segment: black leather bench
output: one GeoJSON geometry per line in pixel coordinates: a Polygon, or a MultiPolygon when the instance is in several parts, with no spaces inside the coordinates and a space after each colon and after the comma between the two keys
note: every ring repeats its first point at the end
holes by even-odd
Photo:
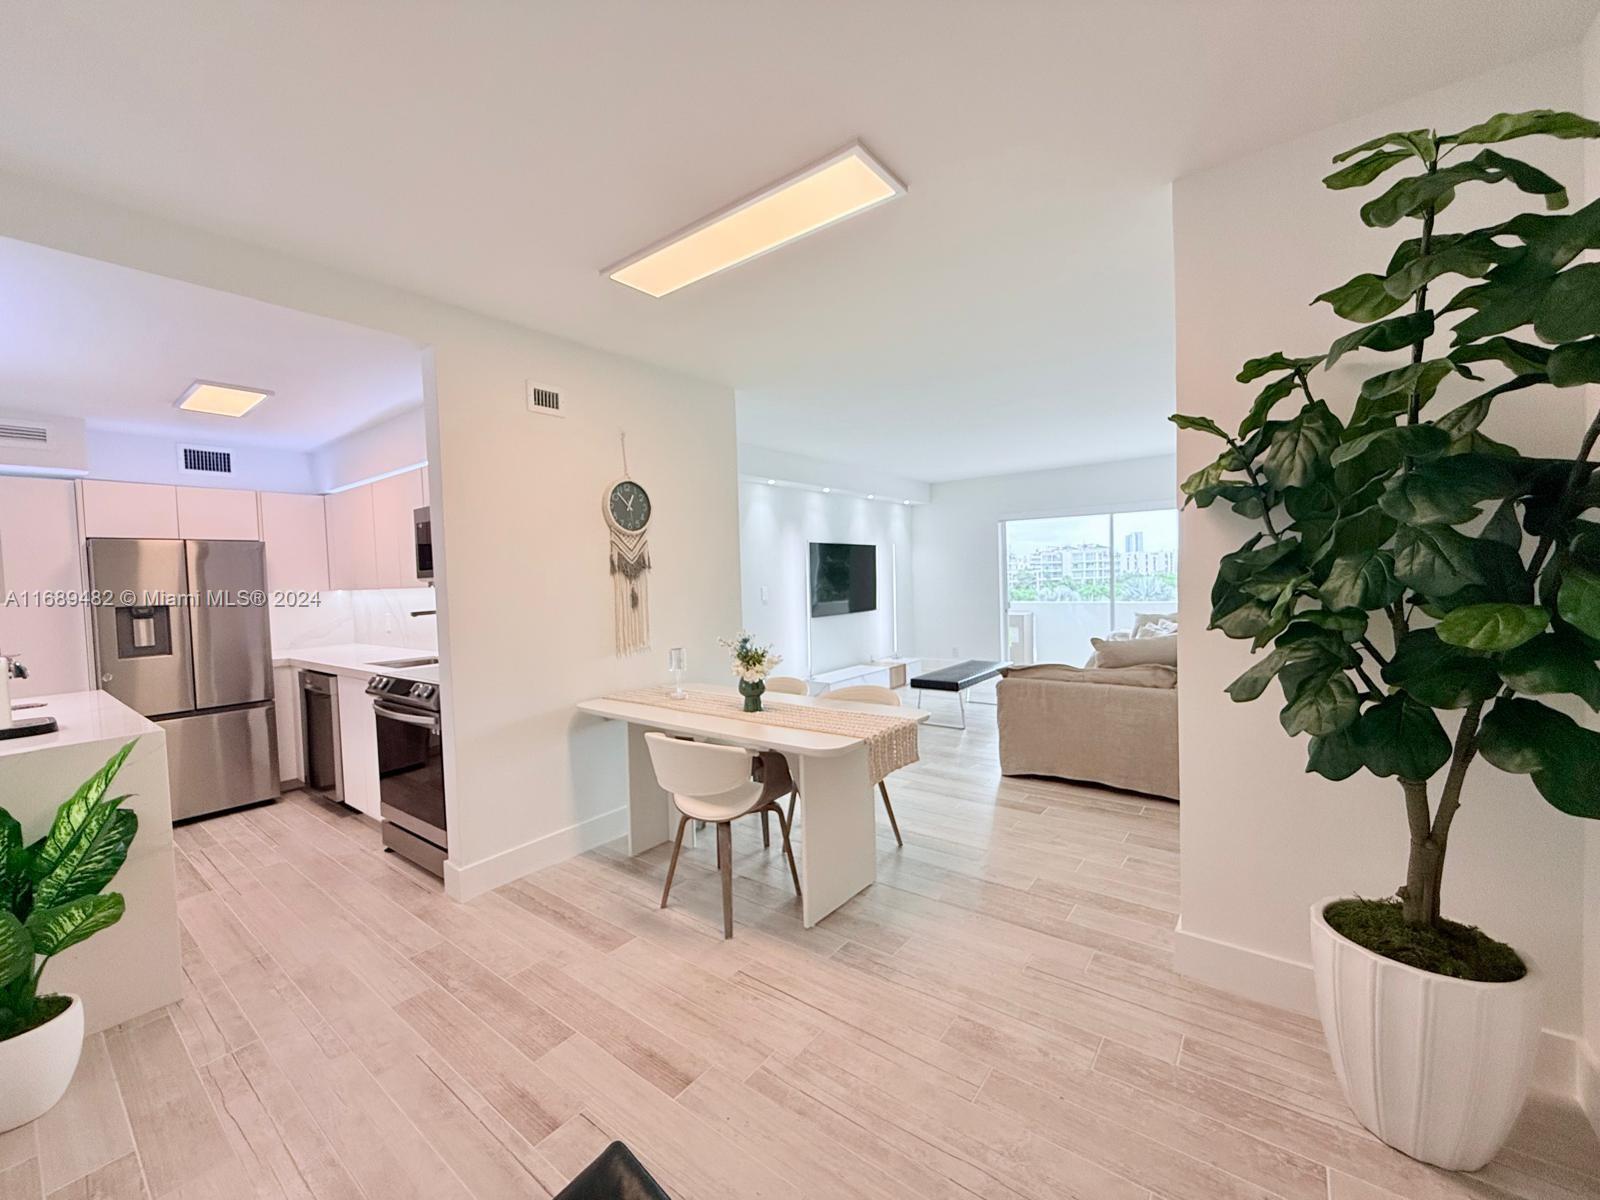
{"type": "Polygon", "coordinates": [[[909,680],[909,686],[918,691],[918,707],[922,707],[922,691],[954,692],[957,696],[961,714],[960,725],[947,727],[966,729],[966,721],[964,693],[968,688],[997,676],[1011,664],[1007,661],[966,660],[941,669],[916,676],[909,680]]]}

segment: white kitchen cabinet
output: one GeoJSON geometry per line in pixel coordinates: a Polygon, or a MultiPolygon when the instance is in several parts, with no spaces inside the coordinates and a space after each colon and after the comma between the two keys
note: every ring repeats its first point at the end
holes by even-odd
{"type": "Polygon", "coordinates": [[[274,668],[274,703],[279,752],[279,768],[280,782],[303,781],[302,750],[302,698],[300,693],[298,668],[283,666],[274,668]]]}
{"type": "Polygon", "coordinates": [[[372,698],[366,694],[366,679],[341,675],[337,678],[344,802],[372,818],[380,818],[377,734],[372,698]]]}
{"type": "Polygon", "coordinates": [[[100,480],[82,480],[79,484],[82,501],[84,537],[147,538],[180,538],[177,493],[178,489],[171,485],[134,483],[100,480]]]}
{"type": "Polygon", "coordinates": [[[17,698],[89,689],[88,633],[83,608],[68,602],[84,588],[76,495],[72,480],[0,476],[0,611],[0,651],[18,654],[29,672],[28,679],[12,681],[12,695],[17,698]],[[14,603],[5,603],[5,593],[11,593],[14,603]]]}
{"type": "Polygon", "coordinates": [[[325,506],[330,585],[334,590],[367,589],[380,587],[374,532],[373,488],[371,484],[325,496],[325,506]]]}
{"type": "Polygon", "coordinates": [[[244,490],[179,486],[175,488],[179,538],[257,541],[261,536],[258,516],[257,493],[244,490]]]}
{"type": "Polygon", "coordinates": [[[266,579],[269,592],[316,591],[330,590],[328,535],[324,497],[319,495],[263,492],[259,494],[261,535],[265,543],[266,579]]]}
{"type": "Polygon", "coordinates": [[[424,585],[415,573],[414,511],[424,503],[423,472],[419,469],[376,481],[371,487],[378,587],[403,588],[424,585]]]}

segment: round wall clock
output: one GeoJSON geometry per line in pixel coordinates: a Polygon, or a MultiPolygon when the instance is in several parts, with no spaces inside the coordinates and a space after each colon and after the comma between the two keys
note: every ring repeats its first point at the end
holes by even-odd
{"type": "Polygon", "coordinates": [[[652,514],[651,502],[645,488],[626,476],[607,487],[603,499],[603,509],[610,536],[610,572],[613,579],[616,629],[616,654],[624,656],[646,649],[649,643],[648,601],[648,574],[650,563],[646,534],[652,514]]]}
{"type": "Polygon", "coordinates": [[[639,533],[648,525],[651,514],[651,501],[646,491],[632,479],[624,479],[614,484],[607,492],[605,510],[609,523],[626,533],[639,533]]]}

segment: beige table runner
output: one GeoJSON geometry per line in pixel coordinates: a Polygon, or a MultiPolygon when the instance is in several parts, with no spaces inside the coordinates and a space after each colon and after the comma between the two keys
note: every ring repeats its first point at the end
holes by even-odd
{"type": "Polygon", "coordinates": [[[751,723],[861,739],[867,744],[871,782],[877,783],[896,770],[918,761],[918,724],[914,718],[888,713],[867,713],[841,708],[792,704],[771,695],[763,696],[763,710],[754,714],[743,711],[743,698],[732,693],[686,688],[687,696],[673,699],[666,685],[611,694],[604,698],[619,702],[646,704],[694,714],[743,720],[751,723]]]}

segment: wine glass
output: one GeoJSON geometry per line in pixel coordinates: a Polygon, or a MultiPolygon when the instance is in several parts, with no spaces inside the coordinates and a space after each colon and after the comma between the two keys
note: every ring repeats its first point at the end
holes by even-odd
{"type": "Polygon", "coordinates": [[[682,679],[687,667],[686,653],[684,648],[680,647],[669,648],[667,659],[667,668],[673,679],[674,686],[670,697],[680,699],[685,698],[687,694],[682,687],[682,679]]]}

